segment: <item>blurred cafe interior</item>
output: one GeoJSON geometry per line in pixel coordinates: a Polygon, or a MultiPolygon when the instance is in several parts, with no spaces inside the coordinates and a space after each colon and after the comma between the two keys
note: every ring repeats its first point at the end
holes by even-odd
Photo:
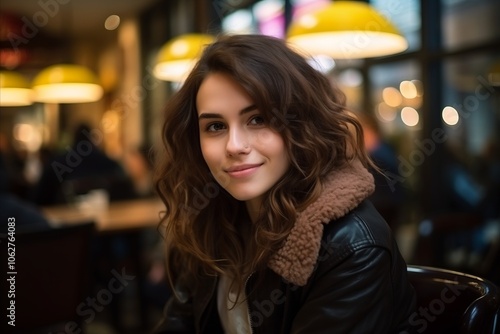
{"type": "MultiPolygon", "coordinates": [[[[386,172],[386,177],[376,177],[377,190],[371,198],[396,234],[401,251],[409,264],[435,266],[477,275],[500,285],[500,19],[500,2],[495,0],[384,0],[354,1],[308,0],[4,0],[0,2],[0,139],[2,200],[16,207],[16,233],[20,235],[50,230],[91,225],[91,229],[79,229],[77,236],[63,232],[45,247],[40,236],[38,246],[25,245],[32,253],[24,255],[21,236],[17,244],[18,290],[24,286],[32,308],[38,292],[51,288],[40,308],[49,307],[48,315],[30,321],[44,327],[49,317],[66,311],[71,330],[83,329],[85,333],[146,333],[154,326],[170,293],[164,280],[161,238],[157,228],[161,206],[151,182],[152,165],[151,148],[158,143],[163,109],[196,58],[201,45],[222,33],[252,33],[272,35],[296,43],[311,55],[310,63],[334,81],[346,94],[349,110],[358,115],[364,129],[367,151],[386,172]],[[50,261],[64,269],[57,287],[53,277],[40,277],[47,267],[36,267],[48,256],[37,247],[55,248],[50,261]],[[368,4],[373,16],[366,17],[356,10],[356,3],[368,4]],[[70,297],[71,280],[79,286],[78,294],[70,297]],[[28,279],[19,275],[23,269],[30,272],[28,279]],[[342,39],[351,32],[353,40],[342,39]]],[[[21,327],[24,312],[34,314],[21,302],[22,291],[18,292],[18,320],[21,327]]]]}

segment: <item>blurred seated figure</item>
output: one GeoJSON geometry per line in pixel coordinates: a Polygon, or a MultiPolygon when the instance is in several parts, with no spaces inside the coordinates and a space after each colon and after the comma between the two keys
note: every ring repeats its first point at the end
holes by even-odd
{"type": "Polygon", "coordinates": [[[370,114],[364,113],[355,113],[363,127],[365,147],[370,157],[381,170],[383,174],[372,170],[375,182],[375,191],[369,198],[377,209],[393,229],[397,227],[402,204],[404,204],[405,192],[401,183],[403,179],[398,170],[398,163],[397,154],[394,148],[386,141],[382,137],[379,126],[376,119],[370,114]]]}
{"type": "Polygon", "coordinates": [[[150,197],[155,195],[152,179],[152,162],[150,154],[150,148],[145,145],[135,149],[128,151],[124,161],[125,163],[125,168],[133,183],[135,191],[139,197],[150,197]]]}
{"type": "Polygon", "coordinates": [[[0,233],[7,233],[8,222],[15,223],[16,232],[26,228],[50,228],[49,223],[39,210],[32,204],[20,198],[16,195],[9,192],[8,179],[9,181],[2,154],[0,154],[0,219],[3,223],[3,227],[0,233]]]}
{"type": "Polygon", "coordinates": [[[110,158],[95,145],[102,137],[98,130],[92,130],[88,125],[82,124],[76,129],[72,146],[67,148],[66,152],[57,156],[45,166],[40,179],[34,190],[34,201],[40,205],[50,205],[68,202],[75,196],[85,194],[94,189],[103,189],[108,192],[110,201],[135,198],[136,194],[132,182],[120,164],[116,161],[110,158]]]}
{"type": "Polygon", "coordinates": [[[474,273],[488,278],[496,283],[500,282],[500,270],[498,264],[500,257],[500,162],[499,154],[500,148],[495,143],[487,143],[482,154],[477,156],[473,164],[460,156],[459,147],[448,147],[442,152],[447,162],[444,168],[444,178],[447,212],[441,212],[440,216],[474,217],[474,219],[469,219],[460,225],[455,218],[451,227],[447,230],[441,243],[443,248],[440,252],[443,258],[442,266],[450,268],[474,273]]]}

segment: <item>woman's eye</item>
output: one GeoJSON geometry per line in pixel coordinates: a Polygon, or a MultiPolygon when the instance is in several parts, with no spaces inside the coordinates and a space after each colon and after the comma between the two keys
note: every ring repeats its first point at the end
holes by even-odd
{"type": "Polygon", "coordinates": [[[219,131],[224,129],[224,125],[221,123],[210,123],[206,128],[206,130],[210,132],[214,132],[219,131]]]}
{"type": "Polygon", "coordinates": [[[265,124],[265,121],[263,117],[261,116],[255,116],[251,118],[250,123],[250,124],[255,125],[261,125],[265,124]]]}

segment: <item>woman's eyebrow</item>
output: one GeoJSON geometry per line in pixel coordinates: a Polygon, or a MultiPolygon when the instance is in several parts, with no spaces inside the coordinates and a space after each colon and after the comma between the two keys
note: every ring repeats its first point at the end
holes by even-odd
{"type": "Polygon", "coordinates": [[[216,118],[221,119],[223,118],[221,114],[213,113],[203,113],[198,116],[198,118],[199,120],[204,119],[211,119],[216,118]]]}
{"type": "Polygon", "coordinates": [[[255,104],[251,104],[253,105],[250,105],[242,109],[241,109],[239,114],[242,115],[249,112],[253,111],[257,109],[257,106],[255,104]]]}
{"type": "MultiPolygon", "coordinates": [[[[201,113],[198,117],[199,120],[204,119],[214,119],[214,118],[218,119],[222,119],[224,117],[220,114],[216,113],[201,113]]],[[[256,105],[252,104],[240,110],[239,114],[242,115],[249,112],[253,111],[257,109],[256,105]]]]}

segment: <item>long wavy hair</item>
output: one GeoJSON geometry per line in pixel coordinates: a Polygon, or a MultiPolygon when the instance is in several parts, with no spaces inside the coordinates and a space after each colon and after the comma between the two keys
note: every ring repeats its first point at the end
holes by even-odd
{"type": "Polygon", "coordinates": [[[298,213],[319,196],[326,176],[352,160],[360,160],[365,166],[372,165],[363,147],[362,129],[355,117],[345,109],[345,95],[323,75],[311,67],[301,55],[289,48],[283,40],[261,35],[232,35],[222,36],[205,48],[201,58],[180,89],[171,99],[166,107],[162,133],[162,144],[156,155],[155,187],[166,206],[161,228],[165,235],[169,257],[168,274],[171,285],[175,280],[180,266],[194,277],[201,274],[227,274],[238,284],[242,284],[245,276],[266,266],[268,259],[283,243],[294,224],[298,213]],[[236,200],[220,187],[210,173],[201,153],[196,103],[196,97],[203,80],[212,73],[222,73],[237,81],[251,98],[269,126],[282,136],[290,159],[289,171],[265,194],[261,210],[262,214],[256,223],[250,223],[243,203],[236,200]]]}

